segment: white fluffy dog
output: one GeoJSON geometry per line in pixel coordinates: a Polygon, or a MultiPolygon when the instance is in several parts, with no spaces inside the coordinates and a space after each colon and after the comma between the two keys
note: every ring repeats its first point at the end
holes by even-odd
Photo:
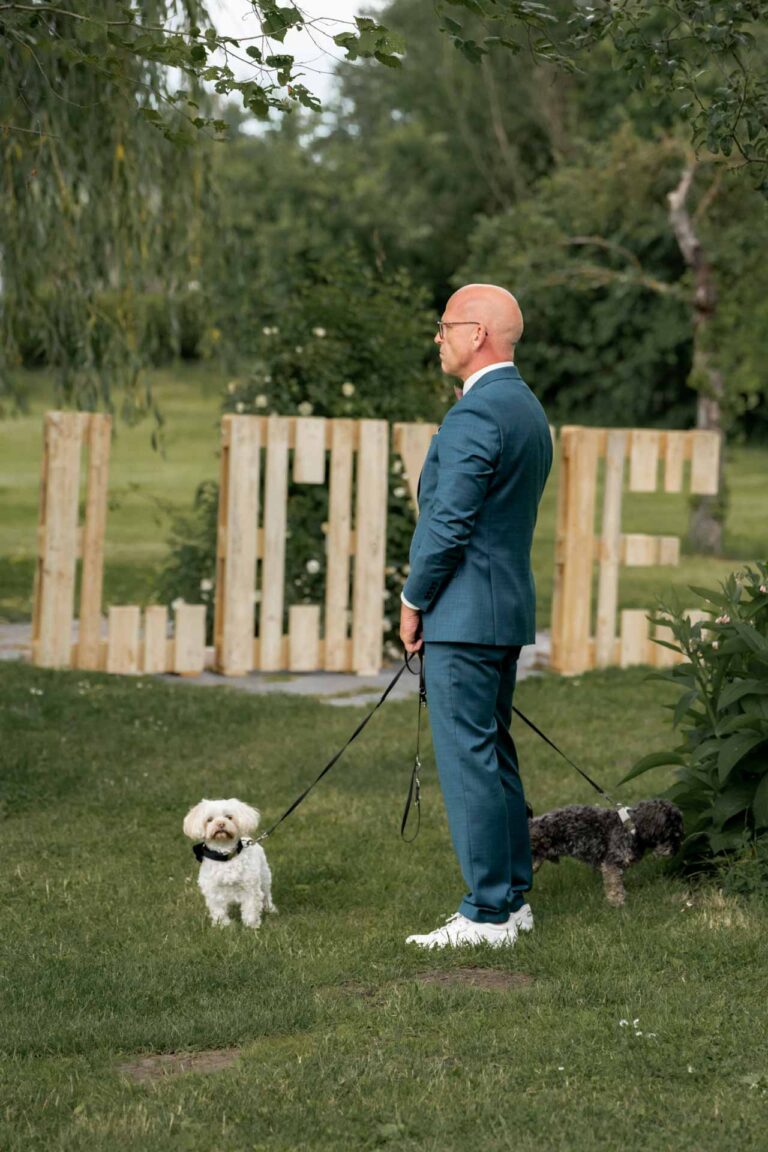
{"type": "Polygon", "coordinates": [[[183,823],[184,834],[197,842],[192,849],[200,864],[198,882],[214,924],[227,925],[232,922],[228,913],[230,904],[240,905],[242,923],[256,929],[261,923],[262,912],[275,912],[271,891],[271,873],[263,848],[248,837],[258,828],[260,812],[237,799],[221,800],[204,799],[187,813],[183,823]]]}

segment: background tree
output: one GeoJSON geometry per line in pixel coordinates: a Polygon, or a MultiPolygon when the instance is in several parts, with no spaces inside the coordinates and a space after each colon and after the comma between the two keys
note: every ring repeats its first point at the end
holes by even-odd
{"type": "MultiPolygon", "coordinates": [[[[201,0],[67,0],[43,3],[0,3],[0,153],[4,185],[0,201],[0,333],[0,399],[11,390],[9,370],[25,356],[38,355],[59,369],[63,397],[84,406],[110,403],[115,379],[128,380],[126,414],[135,414],[152,402],[139,387],[139,373],[158,325],[147,319],[148,298],[168,303],[158,326],[178,335],[180,299],[199,284],[201,205],[210,155],[197,139],[200,131],[217,134],[227,127],[203,92],[204,81],[220,96],[237,92],[251,115],[266,116],[270,109],[319,104],[296,74],[293,57],[278,50],[288,30],[305,22],[299,7],[262,0],[253,3],[253,35],[242,42],[217,34],[201,0]],[[234,74],[232,56],[251,62],[253,72],[245,80],[234,74]]],[[[394,40],[371,19],[363,19],[337,38],[350,55],[375,55],[383,63],[394,63],[394,40]]]]}
{"type": "Polygon", "coordinates": [[[727,5],[705,0],[624,0],[620,5],[607,0],[586,3],[545,5],[521,0],[437,0],[442,29],[462,53],[475,62],[497,51],[519,54],[526,47],[538,61],[550,62],[568,71],[590,71],[592,51],[599,45],[609,46],[617,67],[653,102],[671,101],[681,122],[688,126],[695,148],[705,147],[711,155],[734,156],[739,164],[752,167],[758,182],[768,190],[768,74],[766,70],[766,21],[768,5],[764,0],[731,0],[727,5]]]}

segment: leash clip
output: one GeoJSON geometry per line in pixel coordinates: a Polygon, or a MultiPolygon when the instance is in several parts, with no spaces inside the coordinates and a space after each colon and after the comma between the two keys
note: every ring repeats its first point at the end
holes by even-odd
{"type": "Polygon", "coordinates": [[[623,805],[617,805],[617,809],[620,820],[629,834],[634,836],[636,833],[636,827],[631,815],[631,809],[623,805]]]}

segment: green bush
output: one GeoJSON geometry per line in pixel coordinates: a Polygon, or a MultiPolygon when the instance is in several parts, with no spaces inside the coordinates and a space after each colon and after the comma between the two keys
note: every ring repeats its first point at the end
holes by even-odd
{"type": "Polygon", "coordinates": [[[191,513],[171,513],[171,529],[169,539],[169,552],[157,579],[154,592],[161,603],[172,604],[177,600],[206,606],[206,643],[212,644],[214,617],[217,526],[219,486],[216,481],[204,481],[197,488],[191,513]]]}
{"type": "Polygon", "coordinates": [[[436,318],[427,305],[426,295],[403,270],[384,274],[367,266],[355,249],[347,249],[321,264],[309,262],[304,269],[304,278],[288,301],[278,308],[265,307],[259,327],[250,334],[247,370],[229,383],[224,402],[225,411],[242,413],[385,419],[389,421],[439,420],[449,388],[440,381],[433,345],[436,318]]]}
{"type": "Polygon", "coordinates": [[[736,856],[758,857],[764,864],[768,816],[768,567],[762,563],[729,576],[718,591],[692,588],[713,618],[693,624],[677,606],[661,605],[653,622],[670,626],[675,641],[665,644],[684,655],[684,662],[654,676],[670,681],[681,691],[673,711],[673,725],[681,730],[683,741],[674,751],[655,753],[640,760],[625,777],[627,781],[658,765],[677,765],[676,780],[667,794],[684,812],[686,832],[681,858],[685,865],[729,864],[736,856]]]}
{"type": "MultiPolygon", "coordinates": [[[[321,264],[307,263],[304,281],[280,310],[265,311],[259,329],[251,334],[251,355],[246,372],[227,383],[222,410],[237,414],[314,416],[395,421],[439,421],[449,389],[433,366],[434,317],[406,272],[383,273],[367,266],[352,248],[321,264]]],[[[202,587],[208,596],[209,640],[212,633],[212,608],[215,592],[216,507],[219,486],[210,482],[199,488],[192,514],[175,517],[168,556],[157,591],[167,601],[179,598],[199,602],[202,587]]],[[[324,527],[328,518],[328,486],[289,484],[285,568],[285,613],[293,604],[324,603],[326,562],[324,527]]],[[[408,486],[400,458],[391,457],[389,477],[384,617],[384,639],[388,655],[399,652],[399,596],[407,575],[408,548],[415,520],[408,498],[408,486]]],[[[258,635],[258,604],[254,629],[258,635]]]]}

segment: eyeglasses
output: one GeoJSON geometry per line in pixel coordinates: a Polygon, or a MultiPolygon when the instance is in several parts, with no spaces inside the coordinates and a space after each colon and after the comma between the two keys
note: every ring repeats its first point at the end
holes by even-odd
{"type": "Polygon", "coordinates": [[[440,338],[443,339],[445,334],[445,329],[451,328],[456,326],[469,325],[478,326],[482,322],[472,321],[446,322],[441,320],[437,320],[437,332],[440,338]]]}

